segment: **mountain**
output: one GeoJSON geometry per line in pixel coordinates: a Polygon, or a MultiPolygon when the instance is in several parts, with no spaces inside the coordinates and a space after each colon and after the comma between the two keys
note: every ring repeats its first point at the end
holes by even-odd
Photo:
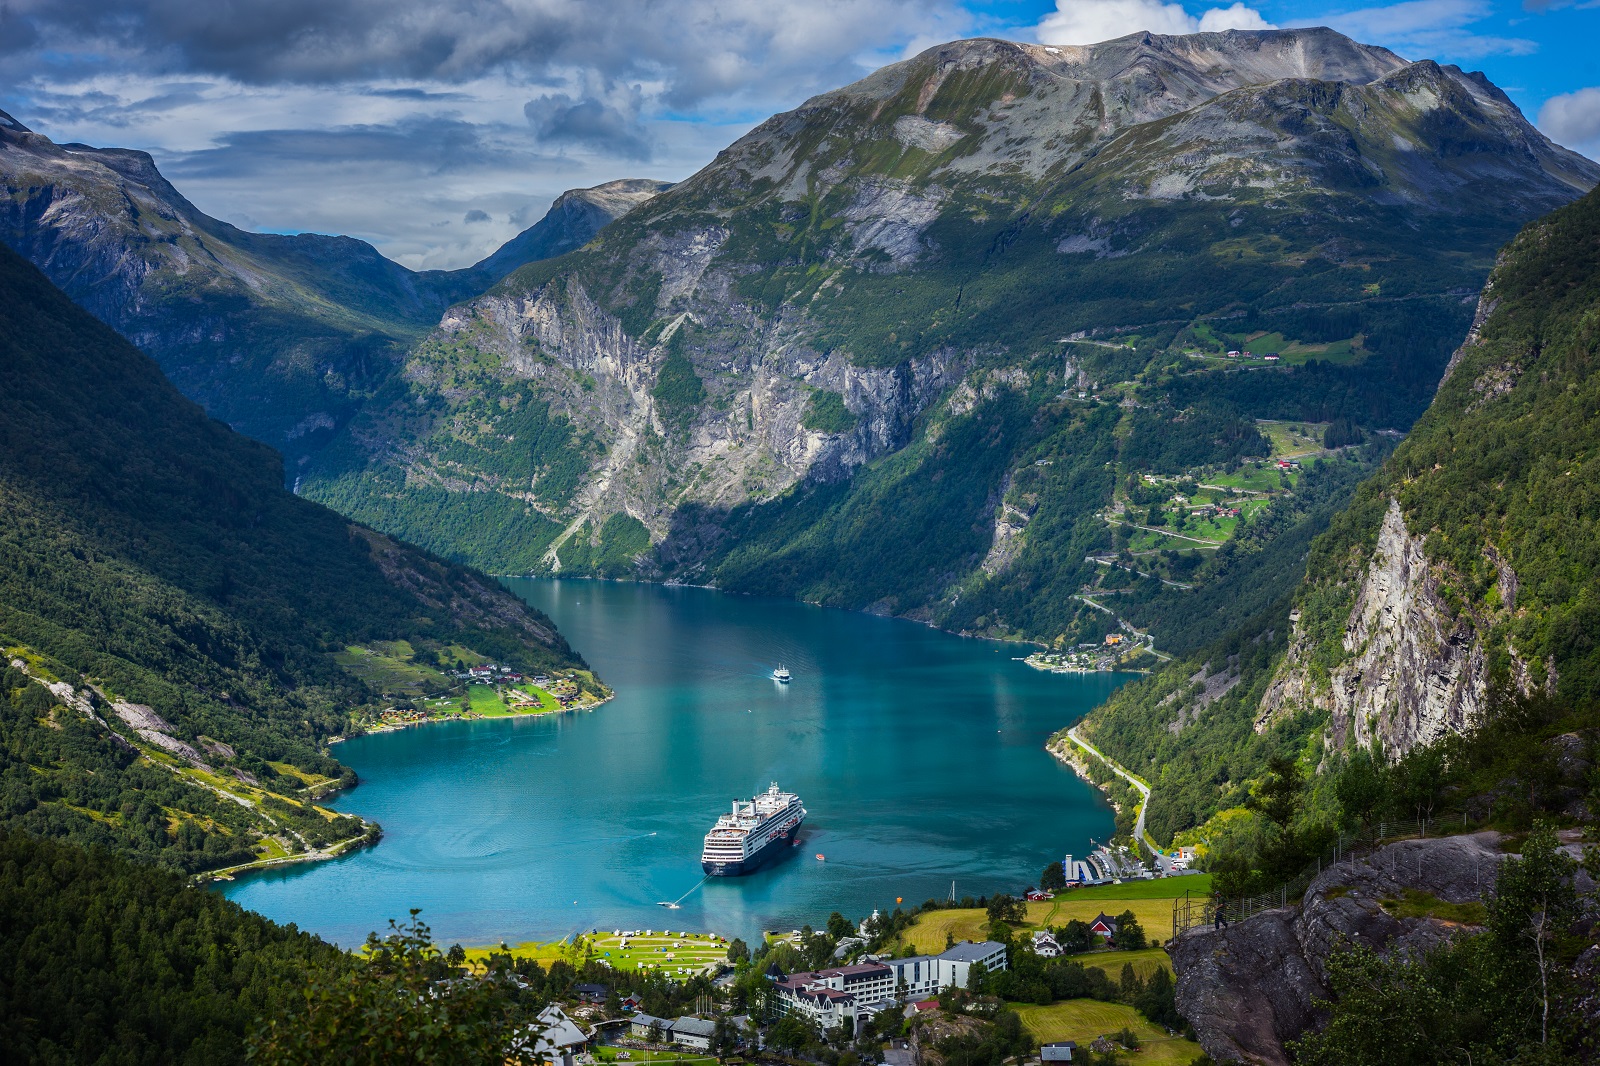
{"type": "Polygon", "coordinates": [[[484,280],[479,289],[485,288],[527,263],[555,257],[583,246],[609,224],[670,187],[672,183],[649,179],[619,179],[590,188],[569,190],[559,196],[541,220],[512,239],[490,256],[471,267],[469,272],[484,280]]]}
{"type": "Polygon", "coordinates": [[[176,869],[198,871],[250,861],[265,851],[323,849],[376,831],[361,821],[315,806],[316,797],[355,778],[327,753],[327,742],[376,717],[380,694],[342,664],[356,648],[387,647],[413,671],[478,655],[535,672],[561,672],[594,692],[599,687],[549,621],[483,575],[435,558],[287,492],[278,453],[229,429],[177,393],[153,361],[80,308],[17,254],[0,248],[0,649],[0,821],[38,834],[100,844],[176,869]]]}
{"type": "Polygon", "coordinates": [[[1591,635],[1600,630],[1600,562],[1595,557],[1597,444],[1600,440],[1600,193],[1593,192],[1525,228],[1505,249],[1483,292],[1472,330],[1455,354],[1432,404],[1407,437],[1312,546],[1305,576],[1294,593],[1205,650],[1119,692],[1079,728],[1106,753],[1157,783],[1149,817],[1152,834],[1163,841],[1242,803],[1270,755],[1369,750],[1391,761],[1479,729],[1530,783],[1518,795],[1488,802],[1511,812],[1551,804],[1564,816],[1591,817],[1600,800],[1550,785],[1555,776],[1586,773],[1584,733],[1566,715],[1592,708],[1600,691],[1600,654],[1591,635]],[[1538,747],[1518,746],[1530,723],[1552,725],[1538,747]],[[1496,724],[1509,706],[1533,707],[1509,723],[1496,724]]]}
{"type": "Polygon", "coordinates": [[[1131,36],[1089,47],[1044,47],[981,39],[944,44],[766,121],[697,173],[612,224],[585,248],[519,269],[482,297],[454,307],[307,472],[302,491],[370,524],[498,572],[552,571],[675,578],[922,619],[956,630],[1076,645],[1135,618],[1179,651],[1210,640],[1232,595],[1262,606],[1293,588],[1304,544],[1382,453],[1380,432],[1404,432],[1427,405],[1499,246],[1523,224],[1600,182],[1600,167],[1547,141],[1486,78],[1313,30],[1131,36]]]}
{"type": "Polygon", "coordinates": [[[610,220],[642,200],[657,183],[635,179],[564,194],[548,216],[481,263],[465,270],[413,272],[385,258],[367,243],[348,237],[251,233],[203,214],[162,176],[146,152],[54,143],[0,112],[0,240],[42,269],[78,302],[155,358],[180,390],[236,429],[282,450],[294,470],[326,441],[394,371],[407,346],[434,325],[449,303],[481,292],[505,274],[531,260],[581,245],[610,220]]]}

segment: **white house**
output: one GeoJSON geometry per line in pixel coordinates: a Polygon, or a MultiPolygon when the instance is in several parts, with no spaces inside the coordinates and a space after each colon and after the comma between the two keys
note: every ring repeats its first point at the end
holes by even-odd
{"type": "Polygon", "coordinates": [[[1032,950],[1039,956],[1045,958],[1057,958],[1063,953],[1059,944],[1049,932],[1039,929],[1032,934],[1032,950]]]}
{"type": "Polygon", "coordinates": [[[573,1066],[573,1054],[587,1044],[589,1039],[576,1024],[557,1006],[551,1005],[538,1015],[536,1025],[518,1034],[514,1043],[521,1050],[531,1039],[533,1055],[556,1066],[573,1066]]]}

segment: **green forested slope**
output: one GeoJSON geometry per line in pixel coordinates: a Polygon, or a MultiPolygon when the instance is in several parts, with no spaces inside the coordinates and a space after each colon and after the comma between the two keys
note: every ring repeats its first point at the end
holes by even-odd
{"type": "Polygon", "coordinates": [[[1312,544],[1305,578],[1291,597],[1283,597],[1220,641],[1119,692],[1082,727],[1101,749],[1153,783],[1150,829],[1161,840],[1243,801],[1273,753],[1301,758],[1308,769],[1319,765],[1322,712],[1290,713],[1258,729],[1262,695],[1285,662],[1292,606],[1299,611],[1299,667],[1322,680],[1352,654],[1344,645],[1346,626],[1389,502],[1397,500],[1409,532],[1419,535],[1448,620],[1484,649],[1492,702],[1514,689],[1512,650],[1526,665],[1533,690],[1544,689],[1554,667],[1556,709],[1590,707],[1600,692],[1600,411],[1600,194],[1592,193],[1526,227],[1504,250],[1487,289],[1480,332],[1466,343],[1430,407],[1407,438],[1312,544]]]}
{"type": "MultiPolygon", "coordinates": [[[[313,781],[342,777],[324,745],[375,697],[329,655],[361,640],[406,639],[423,648],[456,643],[528,669],[567,667],[580,663],[549,622],[483,576],[432,558],[285,492],[277,454],[209,419],[170,385],[152,361],[75,305],[15,253],[0,249],[0,643],[23,669],[9,669],[0,705],[7,717],[0,767],[6,816],[40,831],[103,841],[188,869],[210,868],[249,849],[259,827],[218,816],[214,796],[201,785],[255,780],[289,802],[288,820],[324,821],[300,805],[313,781]],[[220,777],[199,779],[199,760],[159,753],[112,709],[117,700],[147,706],[220,777]],[[49,698],[38,681],[70,686],[77,694],[49,698]]],[[[327,823],[346,837],[361,828],[347,819],[327,823]]],[[[267,813],[279,799],[266,796],[257,809],[267,813]]]]}
{"type": "Polygon", "coordinates": [[[246,1036],[258,1016],[281,1013],[298,998],[310,972],[335,971],[346,964],[340,951],[312,936],[273,923],[211,893],[185,887],[180,877],[127,861],[104,850],[88,851],[0,827],[0,1059],[13,1064],[123,1066],[206,1066],[243,1061],[246,1036]]]}

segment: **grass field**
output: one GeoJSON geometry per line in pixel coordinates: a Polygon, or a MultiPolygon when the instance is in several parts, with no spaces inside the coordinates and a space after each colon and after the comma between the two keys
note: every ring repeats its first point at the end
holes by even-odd
{"type": "Polygon", "coordinates": [[[622,938],[603,931],[585,938],[596,958],[617,969],[657,968],[671,977],[687,977],[712,965],[726,961],[727,942],[713,934],[690,934],[673,935],[653,930],[652,935],[622,938]]]}
{"type": "Polygon", "coordinates": [[[525,705],[515,709],[504,700],[495,686],[484,684],[471,684],[468,691],[469,711],[484,718],[543,713],[560,709],[560,704],[550,693],[531,685],[514,686],[518,690],[536,698],[537,704],[525,705]]]}
{"type": "Polygon", "coordinates": [[[1282,492],[1283,488],[1277,467],[1259,466],[1247,463],[1236,472],[1208,474],[1202,480],[1207,484],[1264,493],[1282,492]]]}
{"type": "MultiPolygon", "coordinates": [[[[1172,900],[1187,892],[1200,897],[1210,893],[1210,875],[1198,875],[1070,889],[1047,901],[1026,903],[1027,919],[1022,928],[1032,929],[1059,926],[1074,918],[1089,922],[1103,911],[1112,916],[1131,909],[1150,939],[1165,941],[1171,934],[1172,900]]],[[[957,941],[986,939],[988,923],[986,912],[979,909],[949,909],[922,913],[902,939],[918,953],[937,953],[944,950],[947,932],[957,941]]]]}
{"type": "MultiPolygon", "coordinates": [[[[574,955],[572,945],[565,941],[540,942],[536,941],[528,941],[509,946],[509,952],[515,957],[526,958],[536,960],[546,965],[557,960],[564,960],[570,962],[581,962],[581,954],[574,955]]],[[[491,952],[497,952],[501,950],[500,945],[465,947],[468,963],[479,964],[485,961],[491,952]]]]}
{"type": "Polygon", "coordinates": [[[1139,977],[1146,980],[1158,969],[1164,969],[1172,974],[1173,970],[1170,959],[1165,951],[1159,947],[1133,951],[1098,951],[1069,956],[1084,966],[1102,969],[1111,980],[1118,981],[1124,964],[1131,964],[1139,977]]]}
{"type": "MultiPolygon", "coordinates": [[[[531,958],[546,963],[560,959],[579,965],[591,950],[595,959],[621,970],[647,968],[659,970],[672,978],[684,979],[713,965],[726,962],[728,941],[713,934],[650,930],[651,935],[622,938],[609,931],[579,936],[575,941],[525,942],[509,946],[512,956],[531,958]]],[[[479,946],[466,949],[468,960],[475,963],[484,961],[491,951],[500,951],[498,946],[479,946]]]]}
{"type": "Polygon", "coordinates": [[[667,1066],[667,1064],[681,1064],[681,1066],[709,1066],[718,1060],[709,1056],[688,1057],[679,1052],[631,1049],[600,1045],[593,1051],[599,1062],[631,1061],[636,1062],[649,1062],[667,1066]]]}
{"type": "Polygon", "coordinates": [[[1168,1036],[1164,1030],[1147,1021],[1133,1007],[1090,1000],[1069,1000],[1046,1006],[1010,1004],[1019,1016],[1025,1028],[1040,1042],[1073,1040],[1085,1047],[1097,1037],[1128,1028],[1142,1041],[1140,1050],[1118,1060],[1149,1066],[1188,1066],[1203,1053],[1198,1043],[1168,1036]]]}
{"type": "Polygon", "coordinates": [[[376,642],[370,646],[352,645],[332,656],[338,664],[382,693],[415,695],[428,691],[448,689],[450,682],[441,672],[414,660],[414,650],[404,641],[376,642]]]}
{"type": "Polygon", "coordinates": [[[1272,458],[1293,457],[1317,452],[1322,449],[1322,438],[1327,427],[1326,423],[1272,421],[1257,419],[1257,429],[1271,441],[1273,447],[1272,458]]]}

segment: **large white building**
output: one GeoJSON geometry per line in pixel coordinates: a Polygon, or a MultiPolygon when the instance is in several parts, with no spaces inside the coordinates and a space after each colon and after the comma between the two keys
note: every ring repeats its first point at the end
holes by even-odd
{"type": "Polygon", "coordinates": [[[857,1022],[897,1002],[934,995],[948,987],[967,987],[974,964],[981,964],[987,972],[1006,969],[1006,948],[998,942],[960,943],[938,955],[874,961],[813,972],[796,973],[775,982],[785,1012],[804,1015],[825,1029],[836,1027],[846,1020],[857,1022]]]}
{"type": "Polygon", "coordinates": [[[899,996],[916,998],[935,994],[948,987],[966,988],[969,983],[973,964],[981,964],[986,972],[1006,969],[1006,948],[998,942],[985,941],[980,943],[965,942],[957,944],[936,956],[918,956],[902,959],[884,960],[884,964],[894,969],[899,996]]]}

